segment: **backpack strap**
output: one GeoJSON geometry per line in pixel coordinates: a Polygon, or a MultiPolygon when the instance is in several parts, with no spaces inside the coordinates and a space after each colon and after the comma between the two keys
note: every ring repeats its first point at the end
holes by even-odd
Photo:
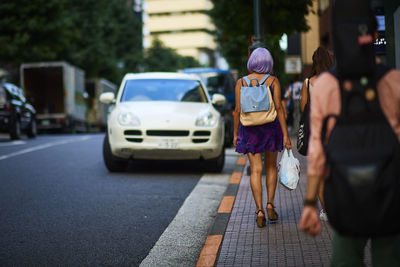
{"type": "Polygon", "coordinates": [[[387,72],[388,72],[392,69],[387,66],[382,64],[377,64],[376,67],[376,80],[377,82],[385,76],[387,72]]]}
{"type": "Polygon", "coordinates": [[[251,82],[248,77],[249,76],[244,76],[243,78],[245,81],[247,85],[247,86],[251,87],[252,85],[251,86],[251,82]]]}
{"type": "Polygon", "coordinates": [[[260,85],[263,84],[270,75],[271,74],[266,74],[260,81],[259,83],[260,85]]]}
{"type": "MultiPolygon", "coordinates": [[[[257,82],[257,86],[262,85],[267,79],[270,75],[271,74],[266,74],[259,82],[257,78],[252,78],[251,80],[247,77],[249,76],[244,76],[243,78],[246,82],[247,86],[252,87],[251,81],[254,80],[258,81],[257,82]]],[[[242,85],[243,87],[243,83],[242,81],[242,85]]]]}

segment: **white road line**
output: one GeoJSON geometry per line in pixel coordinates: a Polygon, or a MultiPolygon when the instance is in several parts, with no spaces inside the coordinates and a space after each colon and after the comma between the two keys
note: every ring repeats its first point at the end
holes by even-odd
{"type": "Polygon", "coordinates": [[[90,136],[83,136],[85,137],[70,139],[55,142],[51,142],[46,144],[40,145],[25,149],[15,152],[11,153],[6,155],[0,156],[0,160],[8,159],[9,158],[28,153],[44,149],[55,146],[60,145],[76,142],[83,141],[87,140],[91,138],[90,136]]]}
{"type": "Polygon", "coordinates": [[[21,145],[26,144],[26,142],[24,141],[18,140],[20,141],[15,141],[4,143],[0,143],[0,147],[6,146],[21,145]]]}
{"type": "Polygon", "coordinates": [[[230,174],[205,174],[199,181],[191,193],[186,199],[176,216],[160,237],[150,252],[140,265],[140,267],[167,266],[195,266],[209,230],[211,228],[224,192],[229,183],[230,174]]]}

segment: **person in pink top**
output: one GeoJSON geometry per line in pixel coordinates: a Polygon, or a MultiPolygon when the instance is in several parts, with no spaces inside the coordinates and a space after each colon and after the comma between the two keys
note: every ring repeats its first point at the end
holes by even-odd
{"type": "Polygon", "coordinates": [[[307,156],[308,162],[306,192],[304,198],[304,206],[298,227],[310,236],[317,236],[321,231],[321,223],[317,208],[317,194],[320,183],[325,181],[324,196],[329,221],[333,230],[331,266],[364,266],[364,252],[369,241],[373,266],[400,266],[400,95],[400,71],[388,68],[380,64],[376,64],[374,41],[377,37],[377,21],[368,1],[360,0],[356,1],[336,0],[332,11],[336,66],[329,72],[322,73],[315,82],[311,96],[310,123],[311,135],[309,139],[307,156]]]}
{"type": "MultiPolygon", "coordinates": [[[[331,73],[325,72],[318,77],[313,87],[313,92],[311,96],[311,133],[308,150],[307,186],[306,190],[305,201],[315,201],[318,192],[319,186],[328,176],[328,170],[326,166],[326,159],[321,138],[321,134],[323,119],[329,114],[340,114],[341,107],[339,82],[331,73]]],[[[381,107],[397,138],[400,143],[400,70],[391,70],[378,82],[377,86],[381,107]]],[[[303,209],[299,225],[300,229],[313,236],[318,235],[321,231],[321,224],[318,210],[316,205],[305,205],[303,209]]],[[[395,250],[392,255],[396,254],[400,257],[400,236],[397,236],[390,242],[395,243],[395,250]]],[[[335,125],[333,119],[327,126],[327,135],[329,135],[335,125]]],[[[396,259],[399,265],[389,265],[392,266],[400,266],[400,259],[396,259]]],[[[336,237],[333,245],[335,251],[335,240],[340,238],[336,237]]],[[[342,249],[348,249],[347,247],[342,249]]]]}
{"type": "MultiPolygon", "coordinates": [[[[304,80],[301,90],[301,103],[300,107],[302,113],[303,112],[307,103],[311,97],[314,85],[318,76],[325,71],[328,71],[333,65],[331,57],[328,52],[324,47],[320,46],[314,52],[312,57],[313,63],[312,69],[312,73],[310,77],[304,80]]],[[[324,184],[325,183],[321,182],[318,191],[318,197],[320,201],[321,205],[320,218],[322,220],[327,221],[326,209],[323,197],[324,184]]]]}

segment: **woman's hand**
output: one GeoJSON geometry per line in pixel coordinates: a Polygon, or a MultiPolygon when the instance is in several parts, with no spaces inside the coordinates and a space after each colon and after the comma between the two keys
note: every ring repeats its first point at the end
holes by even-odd
{"type": "Polygon", "coordinates": [[[284,135],[283,140],[284,147],[287,149],[291,149],[291,143],[290,139],[288,135],[284,135]]]}
{"type": "Polygon", "coordinates": [[[233,139],[233,146],[236,147],[237,141],[237,136],[234,136],[233,139]]]}

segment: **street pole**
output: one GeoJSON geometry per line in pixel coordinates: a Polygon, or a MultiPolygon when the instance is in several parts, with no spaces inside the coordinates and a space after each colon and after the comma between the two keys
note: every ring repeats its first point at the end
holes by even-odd
{"type": "Polygon", "coordinates": [[[266,47],[266,46],[263,42],[263,40],[261,32],[261,23],[262,19],[261,14],[261,0],[253,0],[253,6],[254,26],[254,38],[252,43],[249,47],[249,54],[251,54],[251,52],[257,48],[262,47],[266,47]]]}
{"type": "Polygon", "coordinates": [[[253,0],[253,4],[254,22],[254,33],[255,35],[254,42],[262,42],[261,29],[261,0],[253,0]]]}

